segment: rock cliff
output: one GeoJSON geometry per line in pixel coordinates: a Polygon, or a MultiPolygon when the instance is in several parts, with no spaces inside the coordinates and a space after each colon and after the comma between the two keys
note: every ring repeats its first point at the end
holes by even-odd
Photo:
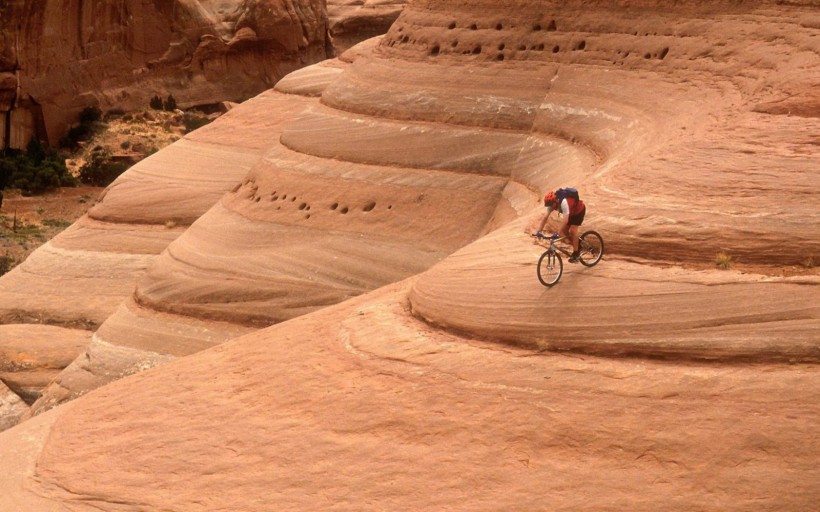
{"type": "Polygon", "coordinates": [[[145,108],[152,96],[172,93],[181,107],[247,99],[270,87],[288,72],[327,58],[327,19],[324,2],[317,0],[200,0],[150,1],[136,0],[95,2],[84,0],[29,0],[3,4],[0,34],[0,112],[5,120],[3,144],[23,148],[33,134],[55,144],[83,107],[93,105],[105,110],[112,108],[145,108]]]}

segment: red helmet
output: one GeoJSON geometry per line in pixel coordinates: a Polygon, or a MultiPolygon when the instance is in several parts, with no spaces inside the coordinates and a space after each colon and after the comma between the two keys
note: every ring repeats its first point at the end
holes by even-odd
{"type": "Polygon", "coordinates": [[[549,206],[557,201],[557,199],[556,194],[552,191],[548,191],[550,192],[547,192],[544,198],[544,206],[549,206]]]}

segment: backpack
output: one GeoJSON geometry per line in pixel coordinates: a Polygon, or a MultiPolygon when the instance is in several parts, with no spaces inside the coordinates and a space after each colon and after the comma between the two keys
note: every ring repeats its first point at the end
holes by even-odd
{"type": "Polygon", "coordinates": [[[584,209],[584,204],[580,199],[577,189],[569,187],[557,189],[555,193],[558,200],[559,204],[565,199],[567,200],[570,211],[570,215],[575,215],[584,209]]]}
{"type": "Polygon", "coordinates": [[[558,199],[559,203],[566,198],[571,198],[576,201],[580,200],[580,198],[577,189],[568,187],[566,188],[560,188],[555,192],[558,199]]]}

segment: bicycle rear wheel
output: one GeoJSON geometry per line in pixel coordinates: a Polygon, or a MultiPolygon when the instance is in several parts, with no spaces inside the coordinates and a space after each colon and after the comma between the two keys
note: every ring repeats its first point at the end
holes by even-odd
{"type": "Polygon", "coordinates": [[[604,243],[602,237],[596,231],[585,231],[579,238],[579,252],[580,250],[579,260],[584,266],[591,267],[597,264],[601,259],[604,253],[604,243]]]}
{"type": "Polygon", "coordinates": [[[558,282],[562,274],[563,268],[562,258],[558,252],[548,250],[541,255],[537,267],[537,273],[539,281],[546,287],[550,287],[558,282]]]}

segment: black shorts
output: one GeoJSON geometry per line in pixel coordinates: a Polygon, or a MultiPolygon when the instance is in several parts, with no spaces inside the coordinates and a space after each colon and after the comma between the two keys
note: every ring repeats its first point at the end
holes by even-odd
{"type": "Polygon", "coordinates": [[[569,223],[568,221],[569,226],[579,226],[583,223],[586,211],[585,206],[580,212],[576,214],[569,217],[569,223]]]}

